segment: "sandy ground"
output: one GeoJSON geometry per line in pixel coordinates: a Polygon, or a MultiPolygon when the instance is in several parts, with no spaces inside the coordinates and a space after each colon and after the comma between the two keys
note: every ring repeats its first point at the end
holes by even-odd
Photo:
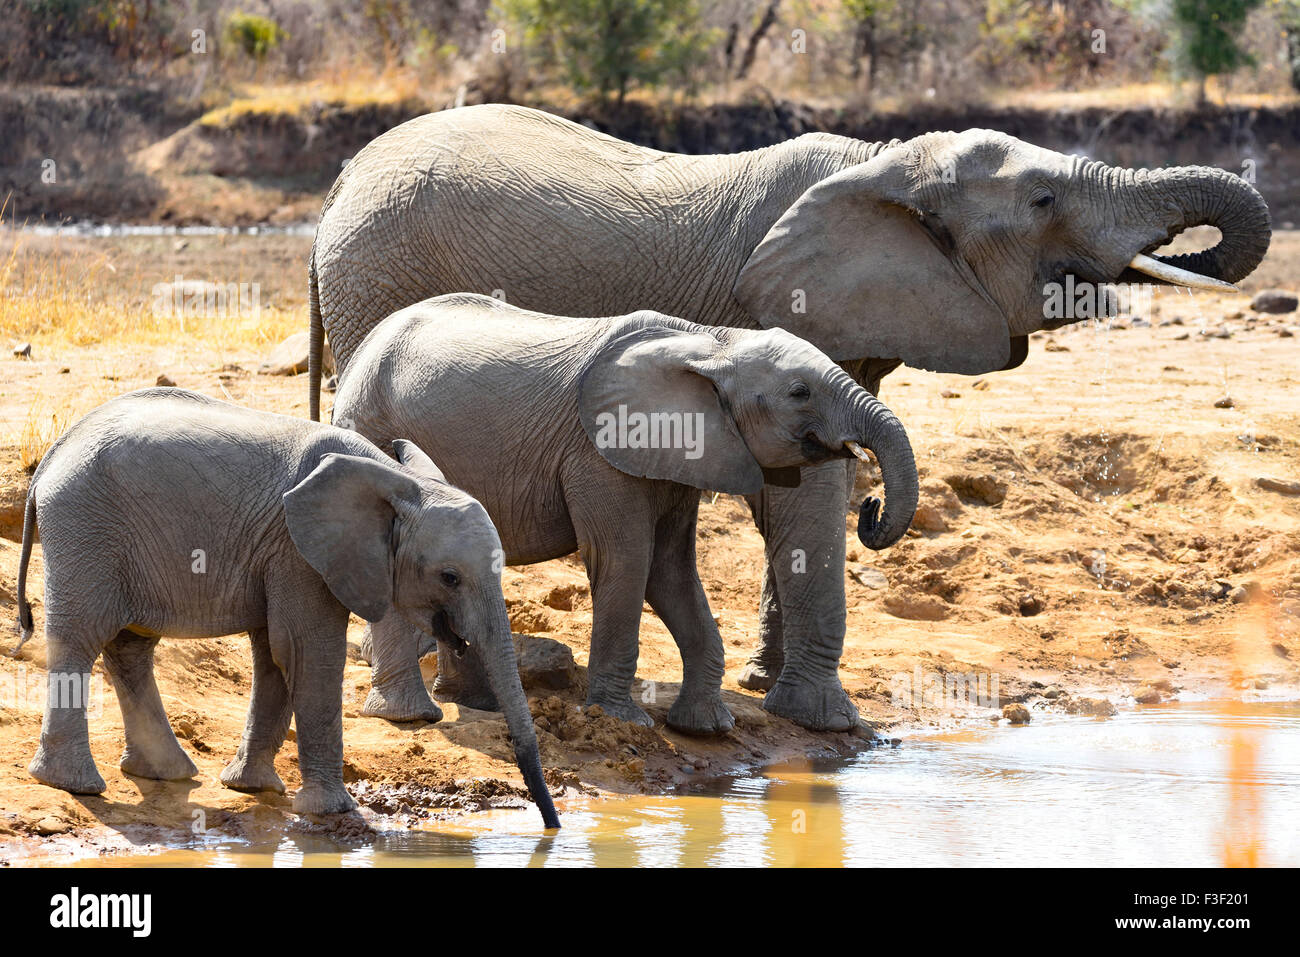
{"type": "MultiPolygon", "coordinates": [[[[1038,335],[1022,368],[980,379],[897,371],[886,380],[882,396],[909,428],[922,478],[922,505],[908,538],[884,553],[865,552],[848,521],[848,634],[840,675],[869,725],[853,733],[812,734],[761,711],[761,698],[734,683],[756,640],[762,545],[741,499],[725,496],[702,503],[699,567],[727,646],[726,700],[738,719],[735,731],[712,741],[677,736],[662,725],[680,676],[680,660],[667,631],[647,607],[643,616],[638,678],[654,684],[653,730],[581,712],[586,670],[565,690],[530,689],[546,769],[563,815],[565,794],[661,791],[715,774],[813,752],[850,752],[923,726],[997,720],[1003,704],[1090,714],[1161,696],[1295,693],[1300,676],[1300,498],[1260,487],[1258,478],[1300,479],[1297,390],[1300,315],[1264,316],[1251,312],[1248,298],[1162,292],[1147,315],[1038,335]],[[925,689],[966,674],[993,676],[997,700],[957,704],[925,689]]],[[[0,861],[67,858],[182,841],[200,827],[237,838],[287,827],[321,830],[359,841],[371,825],[395,826],[524,800],[500,716],[446,704],[442,723],[397,725],[357,714],[369,685],[368,667],[352,659],[345,675],[346,777],[364,813],[334,822],[297,821],[285,796],[240,794],[221,788],[217,775],[238,747],[252,666],[246,637],[161,643],[157,675],[174,729],[200,769],[192,783],[170,784],[126,777],[116,767],[123,745],[121,718],[105,677],[91,743],[109,790],[100,797],[76,797],[38,784],[25,773],[38,739],[46,652],[40,636],[42,573],[39,548],[32,563],[37,635],[17,660],[0,656],[0,861]]],[[[306,379],[255,375],[261,355],[246,347],[62,347],[35,339],[32,359],[0,357],[0,546],[0,614],[11,623],[18,552],[14,524],[27,478],[17,463],[19,436],[30,417],[61,408],[66,417],[167,374],[179,385],[261,408],[306,415],[306,379]]],[[[178,250],[174,239],[42,241],[41,255],[84,255],[89,242],[142,284],[113,293],[130,297],[176,274],[213,275],[212,260],[233,262],[287,306],[302,305],[306,237],[196,238],[178,250]]],[[[585,665],[592,618],[581,564],[572,558],[506,571],[505,590],[516,632],[558,639],[585,665]]],[[[1300,233],[1282,233],[1247,289],[1300,286],[1300,233]]],[[[299,783],[292,734],[276,765],[291,790],[299,783]]],[[[354,619],[348,640],[359,643],[361,624],[354,619]]]]}

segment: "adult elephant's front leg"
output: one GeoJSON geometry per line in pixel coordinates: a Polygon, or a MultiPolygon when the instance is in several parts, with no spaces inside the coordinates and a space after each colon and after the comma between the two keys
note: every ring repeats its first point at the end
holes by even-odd
{"type": "Polygon", "coordinates": [[[802,469],[800,487],[792,489],[767,486],[749,501],[756,523],[766,542],[765,606],[774,597],[780,608],[764,611],[763,645],[750,662],[775,660],[770,643],[782,640],[781,668],[764,701],[765,709],[813,730],[848,730],[858,725],[858,711],[840,685],[838,670],[845,633],[845,590],[844,586],[846,494],[852,463],[836,461],[802,469]],[[775,596],[767,595],[766,580],[775,581],[775,596]],[[771,624],[780,625],[780,639],[768,629],[771,624]]]}

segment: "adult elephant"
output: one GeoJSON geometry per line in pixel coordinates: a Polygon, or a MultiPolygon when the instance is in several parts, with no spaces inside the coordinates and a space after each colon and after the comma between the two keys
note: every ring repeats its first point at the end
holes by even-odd
{"type": "MultiPolygon", "coordinates": [[[[640,148],[544,112],[513,106],[483,105],[419,117],[383,134],[353,158],[327,196],[310,263],[312,416],[319,416],[319,355],[327,331],[342,377],[365,334],[392,311],[434,295],[455,291],[488,293],[530,310],[564,316],[608,316],[649,308],[707,325],[785,328],[821,348],[874,393],[885,374],[901,363],[930,370],[983,375],[1024,361],[1029,333],[1067,321],[1044,319],[1045,285],[1141,279],[1136,269],[1190,285],[1239,281],[1263,259],[1270,235],[1266,204],[1244,180],[1215,168],[1183,167],[1153,171],[1121,169],[1049,151],[990,130],[930,133],[905,142],[875,143],[813,133],[767,148],[739,154],[691,156],[640,148]],[[1148,255],[1186,227],[1218,226],[1222,240],[1203,252],[1161,260],[1148,255]]],[[[844,637],[845,495],[852,470],[837,462],[804,469],[798,488],[765,487],[748,501],[766,545],[761,641],[739,680],[748,689],[768,689],[764,707],[815,730],[847,730],[859,719],[836,674],[844,637]]]]}

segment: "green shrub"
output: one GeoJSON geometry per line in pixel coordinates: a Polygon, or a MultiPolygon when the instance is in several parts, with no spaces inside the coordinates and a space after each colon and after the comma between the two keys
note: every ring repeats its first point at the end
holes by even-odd
{"type": "Polygon", "coordinates": [[[237,11],[230,16],[226,23],[223,36],[225,42],[238,47],[249,57],[260,61],[284,39],[288,36],[273,19],[237,11]]]}

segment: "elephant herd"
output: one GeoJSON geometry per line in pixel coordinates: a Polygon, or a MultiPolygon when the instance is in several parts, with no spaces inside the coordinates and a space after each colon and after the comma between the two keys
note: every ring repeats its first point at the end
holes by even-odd
{"type": "Polygon", "coordinates": [[[849,730],[859,718],[836,673],[845,635],[844,508],[858,458],[875,453],[886,498],[864,502],[857,534],[869,548],[886,548],[905,533],[917,502],[917,476],[907,433],[876,395],[883,377],[899,365],[979,375],[1023,363],[1030,333],[1071,320],[1045,316],[1044,291],[1054,283],[1152,281],[1216,288],[1249,275],[1269,247],[1269,211],[1249,183],[1212,167],[1126,170],[1041,149],[999,133],[975,129],[878,144],[818,133],[742,154],[691,156],[645,149],[531,108],[485,104],[418,117],[377,138],[349,162],[327,196],[309,263],[311,421],[257,412],[177,389],[150,389],[111,400],[76,423],[41,460],[28,494],[17,602],[25,640],[34,626],[25,593],[27,565],[38,525],[45,558],[45,629],[51,690],[31,774],[44,783],[82,794],[105,789],[90,753],[84,699],[64,700],[102,653],[122,709],[126,738],[123,772],[158,779],[188,778],[196,769],[173,736],[152,673],[158,637],[209,637],[248,631],[255,669],[244,738],[221,780],[236,790],[285,790],[272,761],[295,718],[302,779],[295,810],[331,814],[356,806],[343,786],[342,685],[348,612],[365,619],[373,685],[363,713],[399,720],[441,718],[419,675],[419,656],[437,648],[440,695],[504,712],[522,774],[548,828],[558,826],[515,661],[500,571],[580,551],[590,577],[593,610],[588,701],[626,722],[651,723],[632,697],[641,604],[647,600],[678,643],[684,671],[666,722],[683,733],[720,734],[735,724],[721,697],[723,645],[695,567],[695,528],[700,489],[744,495],[765,542],[760,641],[738,682],[766,693],[764,708],[813,730],[849,730]],[[1215,247],[1175,258],[1153,254],[1181,230],[1206,223],[1222,233],[1215,247]],[[327,334],[341,375],[330,426],[318,422],[322,346],[327,334]]]}

